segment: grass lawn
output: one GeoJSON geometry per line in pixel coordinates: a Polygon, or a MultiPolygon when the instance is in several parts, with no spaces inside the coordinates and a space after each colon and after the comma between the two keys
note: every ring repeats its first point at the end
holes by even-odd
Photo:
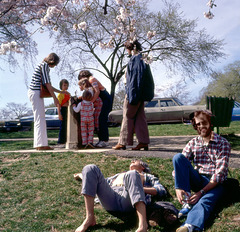
{"type": "MultiPolygon", "coordinates": [[[[94,163],[99,166],[106,177],[121,171],[128,170],[130,159],[118,157],[114,155],[79,153],[70,152],[60,153],[48,153],[42,152],[31,153],[0,153],[0,231],[38,232],[42,231],[57,232],[64,232],[73,231],[81,224],[85,217],[85,211],[83,198],[80,194],[81,186],[81,182],[74,180],[73,174],[80,171],[87,164],[94,163]]],[[[236,203],[224,209],[223,209],[213,223],[205,230],[209,232],[230,231],[240,231],[240,203],[236,203]]],[[[161,183],[166,186],[172,196],[174,196],[164,200],[173,202],[176,207],[181,208],[175,197],[174,184],[171,174],[173,169],[171,159],[149,158],[142,159],[149,163],[153,173],[159,176],[161,183]]],[[[106,212],[98,204],[95,211],[96,213],[97,225],[88,231],[135,231],[137,227],[133,221],[124,222],[106,212]]],[[[167,124],[165,125],[149,125],[150,136],[171,135],[192,135],[196,134],[191,125],[177,124],[172,125],[167,124]]],[[[240,150],[240,143],[239,138],[234,135],[240,133],[240,122],[232,122],[230,128],[220,128],[220,133],[228,138],[235,150],[240,150]]],[[[33,146],[31,140],[22,141],[0,142],[0,151],[6,151],[26,149],[33,146]]],[[[0,139],[7,138],[33,138],[33,132],[24,132],[0,133],[0,139]]],[[[168,228],[157,227],[148,229],[150,232],[157,231],[175,231],[174,228],[168,228]]],[[[231,169],[232,176],[240,181],[240,169],[231,169]]],[[[120,128],[110,128],[110,136],[118,136],[120,128]]],[[[48,138],[56,138],[58,135],[58,131],[48,131],[48,138]]],[[[50,141],[50,145],[56,144],[56,141],[50,141]]],[[[176,226],[179,226],[182,221],[176,226]]]]}
{"type": "MultiPolygon", "coordinates": [[[[160,124],[156,125],[148,125],[150,136],[172,136],[177,135],[175,136],[188,135],[197,135],[196,131],[192,129],[192,125],[188,124],[160,124]]],[[[227,138],[231,145],[233,150],[240,150],[240,139],[236,134],[240,135],[240,121],[231,122],[230,127],[220,128],[220,134],[227,138]]],[[[20,149],[22,150],[27,149],[32,146],[33,141],[27,140],[29,141],[11,141],[5,142],[7,141],[1,142],[0,140],[0,151],[8,151],[20,149]]],[[[18,132],[0,132],[0,139],[6,139],[25,138],[33,138],[33,131],[20,131],[18,132]]],[[[120,127],[109,127],[109,133],[110,137],[118,137],[120,132],[120,127]]],[[[59,130],[48,130],[48,138],[58,138],[59,130]]],[[[50,140],[49,146],[56,145],[57,141],[50,140]]]]}
{"type": "MultiPolygon", "coordinates": [[[[131,159],[117,157],[113,155],[95,154],[59,153],[43,153],[21,154],[1,154],[0,189],[0,231],[27,231],[36,232],[40,231],[63,232],[74,231],[81,223],[84,219],[85,213],[83,198],[80,194],[81,186],[81,182],[74,180],[73,174],[80,171],[86,164],[93,163],[98,164],[105,177],[110,176],[116,173],[127,169],[131,159]]],[[[137,227],[132,221],[124,222],[106,212],[97,204],[96,211],[97,226],[88,231],[135,231],[137,227]]],[[[215,220],[214,224],[209,227],[206,231],[240,231],[239,221],[240,215],[240,203],[236,203],[231,206],[223,210],[215,220]]],[[[158,175],[162,184],[167,187],[171,195],[175,197],[174,188],[174,182],[171,175],[173,169],[171,159],[145,158],[144,161],[148,162],[154,174],[158,175]]],[[[155,231],[175,231],[170,228],[155,227],[149,229],[150,232],[155,231]]],[[[234,177],[240,179],[240,169],[231,169],[232,173],[234,177]]],[[[165,199],[174,203],[177,208],[181,207],[175,198],[171,198],[165,199]]]]}

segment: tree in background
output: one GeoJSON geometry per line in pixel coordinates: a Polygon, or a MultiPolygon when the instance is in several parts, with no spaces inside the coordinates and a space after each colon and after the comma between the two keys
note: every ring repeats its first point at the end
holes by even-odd
{"type": "Polygon", "coordinates": [[[27,114],[28,114],[31,109],[25,105],[27,105],[27,103],[23,104],[18,104],[11,102],[9,103],[7,103],[5,108],[2,108],[0,111],[0,119],[19,119],[27,114]]]}
{"type": "Polygon", "coordinates": [[[120,79],[124,74],[127,62],[126,55],[123,44],[128,40],[138,39],[141,42],[144,49],[144,60],[150,64],[153,60],[165,65],[169,71],[175,71],[186,77],[194,78],[194,74],[200,72],[207,74],[211,71],[211,65],[219,58],[223,56],[222,49],[223,45],[222,41],[217,40],[210,36],[203,30],[196,31],[196,20],[191,20],[185,19],[178,4],[164,2],[159,12],[150,12],[148,8],[149,0],[54,0],[2,0],[0,6],[0,44],[1,42],[0,54],[10,63],[13,52],[21,52],[25,55],[33,55],[36,53],[34,41],[31,40],[32,31],[36,30],[36,25],[40,25],[41,30],[48,28],[52,36],[56,37],[56,41],[59,45],[62,61],[62,70],[59,71],[65,76],[70,74],[75,77],[80,68],[87,68],[98,71],[111,81],[111,94],[114,99],[116,85],[120,79]]]}
{"type": "Polygon", "coordinates": [[[73,78],[76,78],[76,71],[84,68],[94,70],[99,72],[111,81],[111,94],[114,99],[116,85],[125,72],[125,68],[128,61],[123,45],[128,40],[138,39],[144,48],[143,52],[145,61],[149,63],[153,61],[158,62],[165,65],[169,71],[176,72],[186,78],[189,77],[193,79],[195,74],[199,72],[207,74],[211,72],[211,65],[219,58],[223,56],[222,49],[223,45],[222,41],[217,40],[206,34],[205,30],[196,31],[196,21],[185,19],[179,11],[179,5],[165,2],[160,12],[150,12],[148,8],[148,1],[144,0],[140,1],[132,1],[124,0],[112,1],[108,0],[107,14],[105,14],[99,1],[92,1],[88,6],[79,4],[76,8],[70,6],[66,8],[68,15],[68,20],[59,19],[56,34],[56,42],[59,46],[63,58],[61,63],[62,67],[61,73],[67,72],[67,74],[71,73],[73,78]]]}
{"type": "Polygon", "coordinates": [[[209,96],[224,97],[234,98],[236,101],[240,101],[240,61],[237,61],[233,63],[226,66],[222,72],[221,71],[217,72],[213,72],[211,76],[211,80],[208,85],[204,90],[202,96],[202,102],[205,101],[205,96],[209,96]]]}

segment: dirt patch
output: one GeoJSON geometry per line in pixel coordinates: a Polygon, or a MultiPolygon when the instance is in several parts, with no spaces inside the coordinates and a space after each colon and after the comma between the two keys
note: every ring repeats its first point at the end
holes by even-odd
{"type": "Polygon", "coordinates": [[[2,163],[5,164],[11,165],[13,163],[18,162],[23,160],[27,160],[30,156],[30,154],[24,154],[20,155],[19,157],[19,155],[11,159],[10,159],[6,157],[2,159],[2,163]]]}

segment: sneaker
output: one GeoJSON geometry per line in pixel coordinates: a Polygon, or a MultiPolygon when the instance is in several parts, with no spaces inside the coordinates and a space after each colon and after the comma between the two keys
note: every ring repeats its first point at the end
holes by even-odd
{"type": "Polygon", "coordinates": [[[192,206],[190,204],[186,203],[185,203],[182,208],[179,212],[178,214],[178,218],[181,219],[182,217],[186,217],[190,210],[191,210],[192,206]]]}
{"type": "Polygon", "coordinates": [[[108,142],[104,141],[98,141],[100,142],[95,145],[95,146],[99,148],[103,148],[108,146],[109,145],[108,142]]]}
{"type": "Polygon", "coordinates": [[[182,226],[177,229],[176,232],[193,232],[193,226],[189,224],[186,224],[182,226]]]}

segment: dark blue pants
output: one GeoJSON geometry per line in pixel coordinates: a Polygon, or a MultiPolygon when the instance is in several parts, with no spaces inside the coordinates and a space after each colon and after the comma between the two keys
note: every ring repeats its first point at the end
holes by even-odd
{"type": "Polygon", "coordinates": [[[112,98],[110,94],[105,90],[104,91],[100,91],[99,97],[101,98],[103,103],[100,115],[99,116],[99,131],[98,135],[99,141],[108,141],[109,139],[108,122],[108,117],[109,113],[111,110],[112,102],[112,98]]]}
{"type": "Polygon", "coordinates": [[[61,121],[59,133],[58,143],[60,144],[64,144],[66,143],[67,127],[67,119],[68,107],[61,107],[61,114],[63,118],[63,120],[61,121]]]}

